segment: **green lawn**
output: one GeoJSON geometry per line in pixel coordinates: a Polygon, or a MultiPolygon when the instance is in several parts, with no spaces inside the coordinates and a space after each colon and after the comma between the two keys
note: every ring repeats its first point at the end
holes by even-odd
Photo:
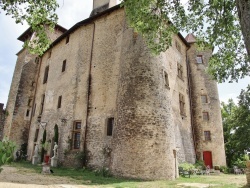
{"type": "MultiPolygon", "coordinates": [[[[69,168],[64,168],[50,168],[55,172],[51,175],[55,176],[68,177],[75,179],[78,184],[90,185],[94,185],[100,187],[129,188],[156,188],[189,187],[193,187],[192,185],[188,186],[185,186],[181,183],[199,183],[211,185],[212,184],[216,184],[216,186],[210,186],[217,188],[231,188],[242,187],[246,188],[246,176],[244,175],[223,174],[217,175],[201,176],[195,175],[191,175],[191,178],[185,178],[181,177],[176,180],[172,181],[147,181],[126,179],[111,177],[104,177],[100,175],[97,175],[92,171],[82,169],[78,170],[69,168]]],[[[21,169],[25,169],[30,171],[28,172],[40,173],[42,168],[41,166],[36,166],[29,164],[31,163],[23,162],[21,163],[13,163],[10,165],[21,169]]]]}

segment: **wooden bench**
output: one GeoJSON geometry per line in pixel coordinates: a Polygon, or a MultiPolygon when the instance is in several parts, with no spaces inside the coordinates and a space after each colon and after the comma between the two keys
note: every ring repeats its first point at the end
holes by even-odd
{"type": "Polygon", "coordinates": [[[177,168],[179,169],[179,175],[183,176],[184,177],[188,176],[190,179],[190,176],[191,172],[187,170],[185,170],[181,167],[177,168]]]}

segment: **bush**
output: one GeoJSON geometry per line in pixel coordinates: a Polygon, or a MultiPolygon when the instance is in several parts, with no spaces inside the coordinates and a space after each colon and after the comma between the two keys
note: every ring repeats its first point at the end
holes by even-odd
{"type": "Polygon", "coordinates": [[[180,165],[178,166],[183,168],[183,170],[188,171],[189,171],[195,168],[195,166],[193,164],[185,162],[185,163],[178,164],[180,165]]]}
{"type": "Polygon", "coordinates": [[[237,166],[239,168],[246,168],[246,163],[249,159],[249,156],[247,155],[243,155],[243,156],[239,158],[235,161],[233,162],[233,166],[237,166]]]}
{"type": "Polygon", "coordinates": [[[220,172],[222,172],[226,174],[230,173],[230,169],[229,168],[225,166],[221,166],[220,168],[220,172]]]}
{"type": "Polygon", "coordinates": [[[195,164],[194,163],[195,168],[196,168],[200,170],[205,170],[206,168],[204,161],[200,160],[197,160],[195,164]]]}
{"type": "Polygon", "coordinates": [[[111,177],[112,175],[110,172],[109,168],[107,168],[103,167],[103,168],[95,170],[94,172],[96,176],[111,177]]]}
{"type": "Polygon", "coordinates": [[[0,142],[0,166],[6,163],[8,163],[12,162],[14,158],[13,155],[14,151],[16,147],[15,143],[14,142],[9,140],[5,138],[1,141],[0,142]]]}

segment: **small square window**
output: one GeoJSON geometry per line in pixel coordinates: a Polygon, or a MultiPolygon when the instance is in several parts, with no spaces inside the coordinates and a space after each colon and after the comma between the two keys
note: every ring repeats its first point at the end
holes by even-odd
{"type": "Polygon", "coordinates": [[[66,69],[66,60],[64,60],[62,66],[62,71],[63,73],[66,69]]]}
{"type": "Polygon", "coordinates": [[[197,55],[196,58],[196,60],[198,64],[202,64],[203,63],[203,59],[202,55],[197,55]]]}
{"type": "Polygon", "coordinates": [[[208,95],[201,95],[201,102],[204,103],[208,103],[207,96],[208,95]]]}
{"type": "Polygon", "coordinates": [[[204,131],[204,135],[205,141],[211,141],[211,135],[210,131],[204,131]]]}
{"type": "Polygon", "coordinates": [[[209,119],[209,113],[207,112],[203,112],[203,119],[204,121],[208,121],[209,119]]]}
{"type": "Polygon", "coordinates": [[[114,118],[112,117],[113,118],[108,118],[107,123],[107,136],[112,136],[114,123],[114,118]]]}
{"type": "Polygon", "coordinates": [[[69,34],[66,38],[66,44],[69,43],[69,38],[70,38],[69,34]]]}
{"type": "Polygon", "coordinates": [[[180,113],[181,115],[185,115],[185,99],[183,94],[179,93],[179,101],[180,113]]]}

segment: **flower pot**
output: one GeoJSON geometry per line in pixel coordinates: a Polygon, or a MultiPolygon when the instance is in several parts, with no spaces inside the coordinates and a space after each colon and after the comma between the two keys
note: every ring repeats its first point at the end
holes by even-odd
{"type": "Polygon", "coordinates": [[[49,155],[45,155],[44,158],[44,162],[48,165],[50,157],[49,155]]]}

